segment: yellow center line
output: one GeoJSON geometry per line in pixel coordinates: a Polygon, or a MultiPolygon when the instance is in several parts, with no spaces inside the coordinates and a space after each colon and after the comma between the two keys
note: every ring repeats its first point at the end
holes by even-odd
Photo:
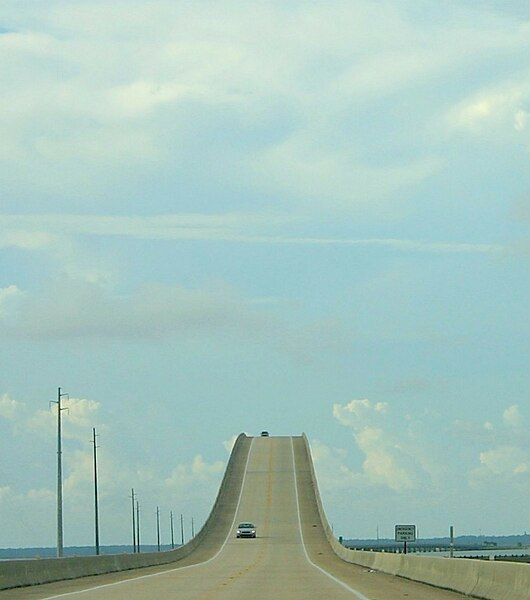
{"type": "Polygon", "coordinates": [[[273,455],[274,443],[271,443],[269,450],[267,490],[265,517],[263,527],[265,541],[262,545],[255,559],[245,567],[233,573],[221,581],[211,590],[200,596],[198,600],[207,600],[221,591],[220,587],[224,590],[230,585],[244,576],[257,567],[263,560],[268,549],[269,544],[270,514],[272,505],[273,485],[272,471],[273,463],[273,455]]]}

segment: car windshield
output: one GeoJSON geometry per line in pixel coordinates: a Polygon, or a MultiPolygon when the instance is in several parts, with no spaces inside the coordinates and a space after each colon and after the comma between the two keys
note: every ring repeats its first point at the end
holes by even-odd
{"type": "Polygon", "coordinates": [[[242,523],[238,525],[238,528],[241,529],[251,528],[252,529],[256,527],[253,524],[249,523],[242,523]]]}

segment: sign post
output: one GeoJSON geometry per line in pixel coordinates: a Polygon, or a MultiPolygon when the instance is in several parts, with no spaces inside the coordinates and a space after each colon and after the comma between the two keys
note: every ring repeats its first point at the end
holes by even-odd
{"type": "Polygon", "coordinates": [[[407,554],[407,543],[416,541],[416,525],[395,525],[395,542],[404,542],[404,554],[407,554]]]}

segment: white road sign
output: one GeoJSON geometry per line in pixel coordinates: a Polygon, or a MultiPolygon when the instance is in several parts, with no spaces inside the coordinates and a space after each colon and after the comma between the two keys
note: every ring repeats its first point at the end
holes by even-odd
{"type": "Polygon", "coordinates": [[[416,541],[416,525],[395,525],[395,542],[412,542],[416,541]]]}

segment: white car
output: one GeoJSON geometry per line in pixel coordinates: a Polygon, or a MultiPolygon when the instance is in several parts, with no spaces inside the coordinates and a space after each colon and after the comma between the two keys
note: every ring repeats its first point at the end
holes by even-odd
{"type": "Polygon", "coordinates": [[[256,527],[253,523],[245,522],[239,524],[237,529],[236,538],[242,538],[246,537],[251,538],[256,538],[256,527]]]}

